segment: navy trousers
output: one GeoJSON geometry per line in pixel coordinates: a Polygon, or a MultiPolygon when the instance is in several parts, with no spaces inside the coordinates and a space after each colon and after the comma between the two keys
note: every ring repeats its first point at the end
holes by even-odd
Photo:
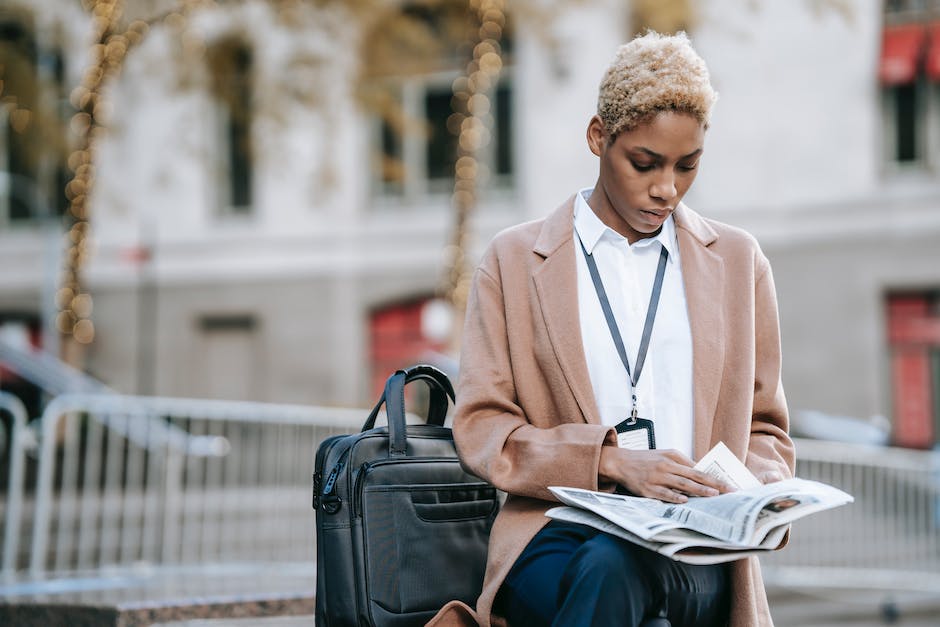
{"type": "Polygon", "coordinates": [[[573,627],[586,626],[635,627],[654,617],[666,617],[673,627],[701,627],[725,625],[728,621],[729,605],[729,577],[727,564],[705,566],[684,564],[587,526],[552,520],[530,542],[507,576],[496,599],[495,611],[506,618],[511,627],[539,627],[546,626],[573,627]]]}

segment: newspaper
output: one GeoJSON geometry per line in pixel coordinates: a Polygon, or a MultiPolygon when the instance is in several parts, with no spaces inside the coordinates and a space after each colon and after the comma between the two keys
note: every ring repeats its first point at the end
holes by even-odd
{"type": "Polygon", "coordinates": [[[556,507],[547,512],[548,517],[592,526],[683,562],[698,564],[720,563],[773,550],[780,546],[792,522],[811,514],[854,502],[852,496],[832,486],[818,482],[797,478],[762,485],[724,444],[718,444],[696,465],[696,469],[711,475],[734,487],[736,491],[712,497],[692,497],[684,504],[667,503],[654,499],[562,487],[549,488],[568,507],[556,507]]]}

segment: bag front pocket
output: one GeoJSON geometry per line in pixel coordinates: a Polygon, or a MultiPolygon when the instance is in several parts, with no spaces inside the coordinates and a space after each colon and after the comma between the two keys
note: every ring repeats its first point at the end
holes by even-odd
{"type": "Polygon", "coordinates": [[[489,533],[499,506],[495,488],[481,482],[470,484],[379,485],[365,487],[362,494],[362,515],[369,598],[386,611],[401,614],[435,611],[449,601],[457,598],[473,605],[481,589],[486,560],[489,533]]]}

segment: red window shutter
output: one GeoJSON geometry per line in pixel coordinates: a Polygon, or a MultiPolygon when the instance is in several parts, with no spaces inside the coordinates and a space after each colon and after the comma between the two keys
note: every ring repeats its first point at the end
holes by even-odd
{"type": "Polygon", "coordinates": [[[933,443],[932,425],[933,421],[929,354],[925,347],[897,349],[892,358],[892,367],[894,398],[894,441],[896,445],[914,448],[929,448],[933,443]]]}
{"type": "Polygon", "coordinates": [[[926,75],[931,81],[940,82],[940,20],[932,23],[928,26],[929,40],[925,65],[925,71],[926,75]]]}
{"type": "Polygon", "coordinates": [[[392,305],[373,312],[370,321],[372,381],[372,395],[377,398],[381,395],[386,379],[397,369],[413,365],[421,361],[430,352],[440,352],[444,350],[444,344],[425,337],[422,332],[422,312],[429,298],[424,298],[414,301],[392,305]]]}
{"type": "Polygon", "coordinates": [[[909,24],[886,26],[883,31],[881,55],[878,69],[879,79],[883,85],[890,86],[909,84],[916,81],[926,39],[926,27],[922,24],[909,24]]]}

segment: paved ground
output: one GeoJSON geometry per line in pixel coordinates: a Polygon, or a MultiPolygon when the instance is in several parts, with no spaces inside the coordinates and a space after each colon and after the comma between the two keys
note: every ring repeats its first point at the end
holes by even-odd
{"type": "Polygon", "coordinates": [[[302,616],[287,616],[263,618],[223,619],[197,620],[181,621],[155,624],[151,627],[270,627],[314,627],[315,620],[313,615],[306,615],[302,616]]]}
{"type": "MultiPolygon", "coordinates": [[[[219,566],[207,565],[139,570],[108,576],[97,573],[87,577],[74,577],[69,579],[27,580],[0,585],[0,625],[15,625],[19,627],[116,627],[120,625],[205,625],[209,627],[226,627],[230,620],[241,617],[255,617],[243,622],[230,623],[242,627],[253,625],[268,627],[265,617],[312,614],[314,607],[315,574],[311,565],[294,568],[284,564],[226,564],[219,566]]],[[[294,627],[295,623],[270,623],[271,627],[294,627]]],[[[299,623],[312,627],[312,619],[299,623]]]]}
{"type": "MultiPolygon", "coordinates": [[[[776,627],[873,627],[889,625],[901,627],[940,627],[940,595],[909,594],[848,591],[801,591],[778,589],[769,591],[776,627]]],[[[307,615],[265,618],[261,619],[233,619],[193,620],[159,624],[153,627],[313,627],[315,617],[307,615]]]]}
{"type": "MultiPolygon", "coordinates": [[[[204,569],[173,572],[169,570],[132,577],[75,579],[66,581],[24,582],[0,586],[0,624],[11,624],[74,627],[78,624],[96,627],[118,624],[117,615],[139,619],[136,623],[165,627],[314,627],[313,592],[315,579],[310,569],[295,572],[281,568],[258,572],[255,567],[238,570],[228,564],[222,573],[204,569]],[[59,620],[51,620],[49,612],[30,620],[22,620],[24,615],[9,623],[2,613],[14,611],[16,605],[31,605],[59,610],[59,620]],[[90,614],[80,622],[73,612],[78,609],[108,611],[109,621],[90,614]]],[[[940,627],[940,590],[925,592],[806,588],[795,581],[769,585],[768,593],[776,627],[874,627],[888,625],[907,627],[940,627]]]]}
{"type": "Polygon", "coordinates": [[[896,625],[906,627],[940,627],[940,594],[871,591],[827,590],[804,590],[770,589],[769,597],[776,627],[864,627],[882,625],[896,625]]]}

